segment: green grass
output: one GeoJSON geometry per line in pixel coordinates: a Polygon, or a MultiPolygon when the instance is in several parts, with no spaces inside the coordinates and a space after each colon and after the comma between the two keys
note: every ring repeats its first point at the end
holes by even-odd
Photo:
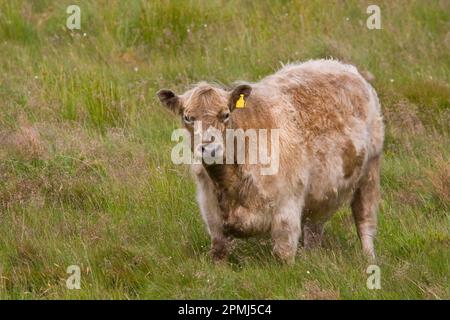
{"type": "Polygon", "coordinates": [[[367,1],[124,1],[78,1],[82,12],[81,30],[72,32],[65,28],[67,1],[0,0],[0,192],[0,297],[5,299],[100,298],[220,298],[449,299],[450,155],[449,125],[450,119],[450,68],[449,1],[379,1],[382,15],[382,31],[365,28],[367,1]],[[179,125],[157,102],[154,92],[166,86],[181,92],[191,84],[203,79],[228,84],[239,79],[255,81],[279,68],[282,63],[334,56],[371,72],[384,109],[387,131],[382,171],[382,201],[379,217],[379,233],[376,244],[381,272],[381,290],[367,290],[366,285],[366,268],[349,210],[344,207],[327,226],[323,248],[310,252],[300,250],[294,266],[281,265],[270,255],[270,242],[266,238],[238,241],[228,264],[215,266],[208,257],[209,243],[195,200],[195,188],[186,167],[172,165],[170,133],[179,125]],[[69,264],[81,267],[81,290],[68,290],[65,284],[69,264]]]}

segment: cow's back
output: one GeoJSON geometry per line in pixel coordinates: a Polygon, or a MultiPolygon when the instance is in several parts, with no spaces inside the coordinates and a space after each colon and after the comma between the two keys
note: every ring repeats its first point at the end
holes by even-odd
{"type": "MultiPolygon", "coordinates": [[[[364,172],[368,159],[376,156],[381,152],[384,131],[378,99],[371,85],[360,75],[355,67],[332,60],[316,60],[297,65],[288,65],[273,75],[262,80],[256,87],[259,95],[266,95],[266,100],[270,100],[272,107],[268,111],[281,130],[280,137],[280,180],[288,176],[291,182],[285,185],[287,189],[297,187],[306,189],[305,215],[324,219],[344,202],[350,198],[364,172]]],[[[280,192],[291,192],[287,190],[280,192]]]]}

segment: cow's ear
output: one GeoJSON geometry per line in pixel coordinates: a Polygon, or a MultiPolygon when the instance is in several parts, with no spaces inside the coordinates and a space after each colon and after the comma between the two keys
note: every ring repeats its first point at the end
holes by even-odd
{"type": "Polygon", "coordinates": [[[180,114],[182,111],[182,105],[181,100],[173,91],[166,89],[162,89],[157,92],[157,95],[161,103],[175,114],[180,114]]]}
{"type": "Polygon", "coordinates": [[[251,86],[246,84],[242,84],[237,86],[232,90],[230,95],[228,104],[230,111],[232,111],[236,108],[244,108],[245,106],[246,101],[250,95],[252,90],[251,86]]]}

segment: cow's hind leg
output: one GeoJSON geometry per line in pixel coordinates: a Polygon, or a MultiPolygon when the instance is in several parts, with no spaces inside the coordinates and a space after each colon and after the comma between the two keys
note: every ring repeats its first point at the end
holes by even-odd
{"type": "Polygon", "coordinates": [[[352,204],[351,202],[352,211],[356,226],[362,245],[363,251],[368,257],[373,259],[375,258],[375,254],[373,241],[376,234],[377,222],[377,212],[380,196],[380,157],[378,156],[369,160],[366,176],[365,175],[362,179],[353,197],[352,204]]]}

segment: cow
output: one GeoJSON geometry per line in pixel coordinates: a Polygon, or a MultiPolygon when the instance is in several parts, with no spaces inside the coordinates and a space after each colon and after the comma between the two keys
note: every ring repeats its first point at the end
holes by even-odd
{"type": "MultiPolygon", "coordinates": [[[[305,249],[315,248],[321,244],[325,222],[343,205],[350,204],[357,232],[361,242],[363,251],[370,260],[375,258],[374,242],[377,226],[377,213],[380,196],[380,162],[384,138],[384,127],[379,100],[375,91],[354,66],[331,59],[321,59],[286,65],[276,72],[255,83],[239,82],[229,88],[204,82],[196,84],[180,96],[164,88],[156,93],[161,103],[179,117],[185,129],[194,134],[194,121],[201,121],[201,128],[213,128],[224,135],[230,129],[259,129],[278,130],[279,148],[279,166],[276,174],[261,174],[261,163],[195,163],[191,165],[197,188],[197,198],[201,213],[211,240],[211,254],[214,261],[223,261],[227,257],[233,237],[247,237],[262,234],[271,234],[273,254],[282,261],[288,263],[294,263],[301,234],[305,249]]],[[[199,152],[218,151],[217,142],[201,140],[199,152]]]]}

